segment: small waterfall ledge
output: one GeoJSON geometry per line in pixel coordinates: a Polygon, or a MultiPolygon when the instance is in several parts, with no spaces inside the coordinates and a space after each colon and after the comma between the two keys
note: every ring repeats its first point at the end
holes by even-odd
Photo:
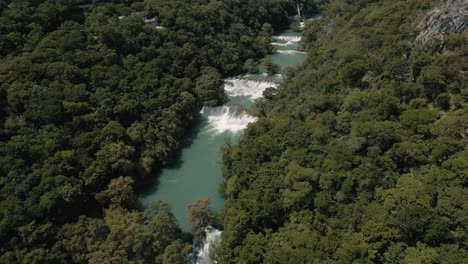
{"type": "Polygon", "coordinates": [[[248,113],[234,106],[225,106],[213,107],[203,107],[201,111],[201,115],[207,119],[209,127],[208,131],[212,131],[216,134],[220,134],[226,132],[236,133],[241,131],[246,128],[248,124],[257,121],[257,118],[248,114],[248,113]]]}
{"type": "Polygon", "coordinates": [[[308,53],[300,51],[294,50],[278,50],[275,52],[283,54],[306,54],[308,53]]]}
{"type": "Polygon", "coordinates": [[[286,42],[272,42],[271,45],[276,46],[285,46],[296,45],[296,47],[298,43],[293,41],[288,41],[286,42]]]}
{"type": "Polygon", "coordinates": [[[216,229],[210,226],[209,226],[205,228],[206,238],[204,242],[203,247],[199,250],[197,256],[196,254],[196,259],[195,264],[213,264],[218,263],[210,258],[210,254],[212,250],[219,246],[221,242],[221,235],[222,231],[216,229]]]}
{"type": "Polygon", "coordinates": [[[224,89],[227,95],[231,97],[240,96],[249,96],[253,100],[262,97],[264,91],[269,87],[276,88],[278,87],[278,84],[273,82],[252,80],[237,78],[232,79],[227,79],[225,84],[224,89]]]}
{"type": "Polygon", "coordinates": [[[273,40],[276,40],[288,42],[294,42],[296,43],[301,41],[301,36],[272,36],[273,40]]]}

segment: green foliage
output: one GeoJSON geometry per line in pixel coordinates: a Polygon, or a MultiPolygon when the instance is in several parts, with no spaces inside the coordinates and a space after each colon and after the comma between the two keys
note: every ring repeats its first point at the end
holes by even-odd
{"type": "Polygon", "coordinates": [[[326,6],[323,19],[312,23],[304,29],[302,45],[309,54],[305,64],[288,72],[284,83],[273,93],[265,91],[265,99],[259,100],[255,108],[261,118],[246,129],[237,144],[227,144],[223,151],[226,203],[222,216],[224,228],[221,246],[217,249],[218,263],[464,263],[468,259],[467,228],[467,157],[466,46],[466,33],[446,36],[443,48],[438,49],[412,43],[417,33],[418,19],[439,1],[332,1],[326,6]]]}
{"type": "Polygon", "coordinates": [[[135,204],[136,200],[135,195],[133,191],[132,185],[134,181],[129,177],[122,177],[122,176],[118,178],[112,179],[108,186],[106,190],[101,192],[96,195],[96,199],[105,206],[111,206],[109,207],[120,206],[130,208],[135,204]]]}
{"type": "Polygon", "coordinates": [[[213,210],[210,206],[211,202],[209,198],[201,198],[188,205],[186,209],[187,222],[191,229],[193,235],[200,240],[205,237],[205,227],[215,224],[215,215],[213,210]]]}
{"type": "Polygon", "coordinates": [[[209,106],[218,106],[222,104],[226,101],[224,92],[223,83],[221,76],[217,70],[211,67],[207,67],[202,70],[201,75],[196,81],[195,92],[197,95],[199,101],[203,102],[204,105],[209,106]]]}
{"type": "Polygon", "coordinates": [[[168,205],[154,205],[150,217],[138,211],[133,186],[142,183],[172,160],[186,133],[198,116],[202,105],[219,105],[225,102],[222,79],[229,75],[252,69],[252,65],[243,69],[244,63],[258,60],[270,51],[269,40],[273,32],[287,26],[290,2],[281,0],[255,1],[190,1],[148,0],[140,2],[126,0],[94,1],[88,6],[82,1],[0,1],[0,167],[0,263],[184,263],[187,247],[168,205]],[[145,23],[144,18],[154,18],[155,23],[145,23]]]}
{"type": "Polygon", "coordinates": [[[251,74],[255,74],[258,73],[257,63],[252,59],[248,59],[244,64],[242,69],[251,74]]]}
{"type": "Polygon", "coordinates": [[[263,66],[265,67],[266,71],[267,74],[272,75],[276,74],[279,70],[279,66],[273,63],[273,62],[270,57],[265,57],[263,60],[263,66]]]}
{"type": "Polygon", "coordinates": [[[163,258],[163,264],[185,264],[190,263],[189,256],[192,250],[192,246],[189,244],[185,244],[185,245],[179,241],[177,241],[167,247],[164,253],[163,258]]]}

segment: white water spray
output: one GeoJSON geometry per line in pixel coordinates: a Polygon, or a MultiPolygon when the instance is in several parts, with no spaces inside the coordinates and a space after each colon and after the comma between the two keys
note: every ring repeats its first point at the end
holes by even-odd
{"type": "Polygon", "coordinates": [[[295,50],[277,50],[278,53],[285,54],[291,54],[289,55],[298,54],[308,54],[305,52],[303,52],[295,50]]]}
{"type": "Polygon", "coordinates": [[[197,255],[196,264],[213,264],[217,262],[210,259],[210,252],[214,249],[220,244],[221,240],[221,235],[222,231],[216,229],[210,226],[209,226],[205,228],[206,238],[203,246],[200,250],[197,255]]]}
{"type": "Polygon", "coordinates": [[[272,36],[273,40],[278,40],[287,42],[291,41],[289,42],[300,42],[301,40],[301,36],[272,36]]]}
{"type": "Polygon", "coordinates": [[[226,132],[236,133],[245,129],[249,123],[257,122],[257,118],[248,114],[243,110],[237,110],[234,106],[226,106],[214,107],[203,107],[200,113],[208,120],[209,131],[213,131],[217,134],[220,134],[226,132]]]}
{"type": "Polygon", "coordinates": [[[224,89],[228,96],[234,97],[235,96],[249,96],[253,100],[262,97],[263,92],[270,87],[277,88],[278,84],[273,82],[266,81],[262,81],[243,79],[227,79],[224,89]]]}
{"type": "Polygon", "coordinates": [[[298,44],[292,41],[287,41],[286,43],[274,42],[271,43],[271,45],[276,46],[286,46],[298,44]]]}

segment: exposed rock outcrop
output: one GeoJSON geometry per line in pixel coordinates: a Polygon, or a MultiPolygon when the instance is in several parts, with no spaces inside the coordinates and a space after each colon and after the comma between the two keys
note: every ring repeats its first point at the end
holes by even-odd
{"type": "Polygon", "coordinates": [[[414,42],[420,42],[424,44],[431,45],[438,41],[442,41],[445,35],[457,33],[460,33],[467,30],[468,26],[468,0],[445,0],[442,5],[430,11],[419,24],[420,32],[414,42]]]}

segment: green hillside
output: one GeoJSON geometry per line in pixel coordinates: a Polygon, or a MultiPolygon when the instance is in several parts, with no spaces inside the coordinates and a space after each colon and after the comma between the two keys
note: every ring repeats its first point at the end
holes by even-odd
{"type": "Polygon", "coordinates": [[[428,12],[441,5],[440,1],[375,1],[330,1],[322,19],[306,27],[302,43],[309,55],[303,67],[286,72],[288,78],[276,94],[258,102],[257,111],[261,118],[244,132],[239,144],[226,144],[224,151],[225,182],[224,189],[228,199],[222,216],[224,227],[221,246],[215,254],[221,263],[464,263],[468,261],[467,245],[468,202],[467,95],[467,33],[448,35],[441,41],[431,45],[414,41],[420,30],[418,26],[428,12]]]}

